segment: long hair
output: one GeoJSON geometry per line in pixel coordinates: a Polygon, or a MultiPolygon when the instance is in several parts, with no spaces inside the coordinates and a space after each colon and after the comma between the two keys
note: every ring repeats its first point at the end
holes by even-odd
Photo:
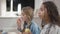
{"type": "Polygon", "coordinates": [[[32,8],[28,6],[27,7],[23,7],[22,10],[27,17],[29,22],[29,24],[26,23],[26,21],[24,21],[25,23],[24,22],[24,27],[22,31],[23,33],[25,30],[27,24],[29,29],[29,27],[30,27],[32,19],[33,19],[33,8],[32,8]]]}
{"type": "Polygon", "coordinates": [[[57,8],[57,6],[51,1],[46,1],[48,2],[43,2],[44,7],[47,9],[47,12],[52,24],[55,24],[60,26],[59,18],[59,14],[57,8]]]}
{"type": "Polygon", "coordinates": [[[33,18],[33,8],[32,8],[28,6],[27,7],[23,7],[22,9],[25,14],[26,14],[30,22],[33,18]]]}

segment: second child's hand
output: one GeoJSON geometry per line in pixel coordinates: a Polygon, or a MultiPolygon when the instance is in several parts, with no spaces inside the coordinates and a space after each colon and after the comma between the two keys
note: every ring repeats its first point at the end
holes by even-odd
{"type": "Polygon", "coordinates": [[[21,27],[21,19],[19,18],[17,20],[17,24],[19,30],[21,27]]]}

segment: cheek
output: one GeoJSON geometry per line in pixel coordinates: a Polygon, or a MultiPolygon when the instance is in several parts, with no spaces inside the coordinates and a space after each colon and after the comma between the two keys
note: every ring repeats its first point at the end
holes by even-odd
{"type": "Polygon", "coordinates": [[[39,17],[42,18],[44,18],[44,11],[43,11],[39,13],[39,17]]]}
{"type": "Polygon", "coordinates": [[[43,16],[44,15],[44,11],[40,11],[38,14],[38,16],[43,16]]]}
{"type": "Polygon", "coordinates": [[[45,13],[44,11],[40,14],[42,14],[43,17],[45,13]]]}

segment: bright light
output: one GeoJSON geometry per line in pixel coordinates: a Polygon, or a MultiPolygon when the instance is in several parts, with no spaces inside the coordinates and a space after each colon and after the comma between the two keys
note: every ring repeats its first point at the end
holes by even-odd
{"type": "Polygon", "coordinates": [[[21,4],[18,4],[18,14],[21,15],[21,4]]]}

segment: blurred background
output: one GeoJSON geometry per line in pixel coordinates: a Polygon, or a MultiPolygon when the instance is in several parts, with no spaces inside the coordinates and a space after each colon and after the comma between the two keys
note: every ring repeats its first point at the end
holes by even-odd
{"type": "Polygon", "coordinates": [[[17,26],[16,21],[19,16],[20,13],[21,15],[21,9],[26,6],[31,6],[34,10],[34,19],[33,19],[40,27],[41,21],[38,17],[37,15],[38,11],[38,10],[40,7],[42,2],[48,1],[52,1],[57,5],[59,13],[60,15],[60,0],[0,0],[0,30],[2,30],[7,32],[8,30],[8,32],[13,31],[17,32],[15,31],[17,31],[17,26]]]}

